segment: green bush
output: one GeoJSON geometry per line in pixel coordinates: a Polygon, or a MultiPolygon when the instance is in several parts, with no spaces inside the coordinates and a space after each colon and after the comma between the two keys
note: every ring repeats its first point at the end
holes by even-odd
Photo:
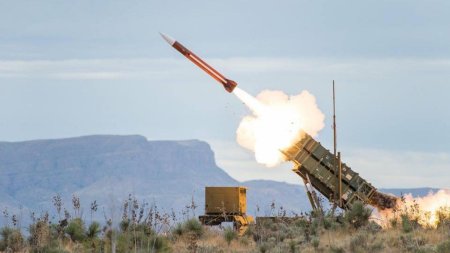
{"type": "Polygon", "coordinates": [[[8,227],[3,227],[0,232],[1,237],[0,244],[0,251],[5,251],[8,246],[8,239],[10,236],[12,232],[12,229],[8,227]]]}
{"type": "Polygon", "coordinates": [[[197,236],[201,236],[204,232],[203,226],[202,225],[198,219],[193,218],[184,222],[183,226],[183,230],[187,232],[190,232],[196,235],[197,236]]]}
{"type": "Polygon", "coordinates": [[[323,218],[323,228],[327,230],[335,230],[342,225],[338,223],[336,217],[333,217],[328,215],[323,218]]]}
{"type": "Polygon", "coordinates": [[[170,250],[170,248],[167,240],[165,237],[156,235],[153,235],[151,238],[151,247],[154,251],[159,252],[165,252],[170,250]]]}
{"type": "Polygon", "coordinates": [[[288,244],[289,250],[290,253],[295,253],[297,250],[297,246],[296,248],[297,244],[296,241],[292,240],[290,240],[288,244]]]}
{"type": "Polygon", "coordinates": [[[295,226],[302,229],[307,228],[305,227],[309,226],[309,221],[305,220],[307,219],[300,218],[302,219],[297,219],[294,223],[295,226]]]}
{"type": "Polygon", "coordinates": [[[237,238],[237,234],[235,230],[233,228],[227,227],[224,231],[224,238],[228,245],[230,245],[231,241],[237,238]]]}
{"type": "Polygon", "coordinates": [[[84,223],[80,218],[76,218],[72,220],[71,220],[65,230],[66,233],[70,238],[73,242],[80,242],[84,240],[86,236],[86,232],[85,230],[84,223]]]}
{"type": "Polygon", "coordinates": [[[184,232],[183,224],[181,223],[177,223],[172,230],[172,234],[179,236],[182,236],[184,232]]]}
{"type": "Polygon", "coordinates": [[[347,211],[344,216],[345,221],[349,224],[355,228],[359,228],[368,224],[372,211],[370,208],[365,207],[363,203],[358,201],[353,204],[350,210],[347,211]]]}
{"type": "Polygon", "coordinates": [[[121,232],[126,232],[128,229],[130,225],[130,221],[128,220],[122,220],[119,225],[121,232]]]}
{"type": "Polygon", "coordinates": [[[396,228],[398,223],[398,222],[397,218],[393,218],[389,220],[390,224],[392,228],[396,228]]]}
{"type": "Polygon", "coordinates": [[[264,253],[269,252],[270,248],[269,244],[267,243],[261,243],[263,244],[259,245],[259,251],[262,253],[264,253]]]}
{"type": "Polygon", "coordinates": [[[402,231],[406,233],[408,233],[412,231],[413,227],[411,222],[408,216],[409,215],[403,214],[401,216],[402,231]]]}
{"type": "Polygon", "coordinates": [[[313,238],[311,242],[312,246],[316,249],[318,249],[320,243],[320,239],[318,237],[314,237],[316,238],[313,238]]]}
{"type": "Polygon", "coordinates": [[[446,240],[448,241],[443,242],[438,245],[437,244],[436,251],[438,253],[446,253],[450,252],[450,240],[446,240]]]}
{"type": "Polygon", "coordinates": [[[91,239],[92,239],[96,238],[101,231],[100,224],[97,222],[92,222],[89,227],[86,236],[91,239]]]}

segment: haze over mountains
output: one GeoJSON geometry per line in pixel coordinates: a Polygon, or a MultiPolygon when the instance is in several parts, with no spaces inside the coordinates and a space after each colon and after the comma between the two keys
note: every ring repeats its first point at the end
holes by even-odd
{"type": "MultiPolygon", "coordinates": [[[[147,141],[145,137],[136,135],[123,136],[97,135],[54,140],[40,140],[20,142],[0,142],[0,209],[7,208],[10,213],[23,213],[26,217],[30,211],[40,212],[54,209],[51,198],[57,194],[61,195],[66,208],[70,209],[73,193],[81,198],[83,212],[88,212],[90,202],[96,200],[103,209],[118,208],[129,194],[134,194],[138,200],[156,204],[161,209],[179,211],[191,203],[192,197],[198,207],[196,211],[197,215],[203,212],[204,186],[234,186],[243,185],[249,188],[247,193],[249,214],[270,215],[270,203],[275,202],[277,207],[283,206],[289,213],[294,212],[298,213],[311,209],[302,186],[266,180],[258,180],[239,182],[231,177],[216,165],[213,151],[207,143],[198,140],[176,141],[147,141]]],[[[416,195],[425,195],[430,190],[429,188],[414,189],[416,195]]],[[[391,189],[390,192],[410,192],[410,189],[391,189]]]]}

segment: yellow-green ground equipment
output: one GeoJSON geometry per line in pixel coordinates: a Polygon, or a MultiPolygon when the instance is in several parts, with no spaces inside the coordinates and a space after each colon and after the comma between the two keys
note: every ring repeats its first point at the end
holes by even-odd
{"type": "Polygon", "coordinates": [[[246,200],[246,194],[247,188],[243,187],[205,187],[205,215],[199,216],[201,223],[205,225],[219,225],[224,222],[233,222],[234,227],[239,234],[243,234],[248,227],[249,224],[253,222],[253,217],[246,214],[247,205],[246,200]]]}

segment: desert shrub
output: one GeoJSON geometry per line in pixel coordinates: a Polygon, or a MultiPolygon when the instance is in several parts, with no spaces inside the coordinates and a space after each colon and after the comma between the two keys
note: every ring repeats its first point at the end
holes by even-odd
{"type": "Polygon", "coordinates": [[[125,232],[129,230],[128,229],[130,225],[130,222],[127,218],[126,220],[122,220],[119,225],[121,232],[125,232]]]}
{"type": "Polygon", "coordinates": [[[302,229],[307,228],[305,227],[309,226],[309,222],[305,219],[298,219],[294,222],[294,226],[295,226],[302,229]]]}
{"type": "Polygon", "coordinates": [[[268,243],[264,243],[260,244],[258,248],[259,250],[259,252],[264,253],[269,252],[270,248],[271,248],[268,243]]]}
{"type": "Polygon", "coordinates": [[[337,226],[333,223],[336,223],[334,222],[334,218],[332,217],[330,217],[326,216],[328,217],[324,217],[322,223],[323,224],[323,228],[327,230],[330,229],[334,229],[332,230],[336,229],[337,226]]]}
{"type": "Polygon", "coordinates": [[[356,201],[349,210],[345,213],[344,218],[346,222],[355,228],[359,228],[368,224],[370,215],[371,215],[372,211],[370,208],[365,207],[363,203],[358,201],[356,201]]]}
{"type": "Polygon", "coordinates": [[[380,241],[370,244],[368,248],[368,252],[372,252],[372,253],[376,252],[380,252],[383,251],[384,247],[384,243],[383,241],[380,241]]]}
{"type": "MultiPolygon", "coordinates": [[[[247,229],[246,235],[252,236],[254,241],[259,243],[263,242],[267,242],[270,238],[274,238],[275,244],[281,242],[285,241],[287,239],[293,239],[304,233],[305,228],[303,228],[299,225],[295,223],[291,223],[281,220],[265,219],[260,221],[255,225],[250,225],[248,231],[247,229]]],[[[307,226],[304,226],[309,228],[309,223],[307,226]]]]}
{"type": "Polygon", "coordinates": [[[118,232],[117,246],[118,252],[129,252],[140,249],[146,249],[146,252],[153,250],[162,251],[166,250],[168,245],[167,240],[154,232],[148,225],[142,223],[140,224],[135,224],[128,226],[127,230],[122,232],[118,232]]]}
{"type": "Polygon", "coordinates": [[[350,244],[349,247],[351,252],[367,252],[367,246],[368,236],[364,233],[361,232],[357,234],[350,240],[350,244]]]}
{"type": "Polygon", "coordinates": [[[213,245],[202,245],[197,247],[197,253],[224,253],[224,250],[217,246],[213,245]]]}
{"type": "Polygon", "coordinates": [[[10,236],[12,232],[12,229],[8,227],[5,227],[1,229],[0,233],[1,237],[0,242],[0,251],[5,251],[8,246],[8,239],[10,236]]]}
{"type": "Polygon", "coordinates": [[[47,246],[40,250],[35,250],[30,252],[35,253],[69,253],[69,252],[63,249],[61,249],[57,247],[53,247],[47,246]]]}
{"type": "Polygon", "coordinates": [[[121,253],[132,252],[132,250],[134,246],[134,241],[133,243],[130,236],[128,236],[128,233],[121,232],[117,234],[116,235],[116,249],[118,253],[121,253]]]}
{"type": "Polygon", "coordinates": [[[437,253],[446,253],[450,252],[450,240],[446,240],[448,241],[445,241],[437,245],[436,250],[437,253]]]}
{"type": "Polygon", "coordinates": [[[84,240],[86,236],[86,233],[84,224],[83,220],[79,218],[74,218],[76,219],[71,220],[65,230],[66,234],[69,236],[72,241],[76,242],[80,242],[84,240]]]}
{"type": "Polygon", "coordinates": [[[24,246],[24,239],[19,229],[13,229],[13,230],[8,239],[8,247],[14,251],[12,252],[16,252],[21,250],[24,246]]]}
{"type": "Polygon", "coordinates": [[[445,206],[447,207],[443,207],[439,208],[436,212],[437,220],[437,227],[447,229],[449,232],[450,230],[450,206],[445,206]]]}
{"type": "Polygon", "coordinates": [[[320,239],[318,237],[314,237],[311,241],[312,246],[316,249],[318,249],[320,243],[320,239]]]}
{"type": "Polygon", "coordinates": [[[184,231],[183,224],[181,223],[177,223],[172,230],[172,234],[179,236],[183,235],[184,231]]]}
{"type": "Polygon", "coordinates": [[[345,253],[345,252],[344,248],[337,246],[333,246],[333,244],[330,248],[330,253],[345,253]]]}
{"type": "MultiPolygon", "coordinates": [[[[436,252],[433,246],[429,245],[425,245],[420,247],[415,250],[414,249],[414,253],[425,253],[436,252]]],[[[450,251],[445,251],[448,252],[450,251]]]]}
{"type": "Polygon", "coordinates": [[[392,228],[396,228],[398,223],[398,219],[396,218],[391,218],[389,221],[390,225],[392,228]]]}
{"type": "Polygon", "coordinates": [[[1,237],[0,244],[0,249],[1,251],[5,251],[7,249],[11,250],[14,252],[20,251],[24,246],[24,240],[22,235],[19,229],[15,229],[7,227],[5,227],[1,229],[0,234],[2,238],[1,237]]]}
{"type": "Polygon", "coordinates": [[[92,222],[88,228],[86,236],[91,239],[96,238],[101,231],[100,224],[97,222],[92,222]]]}
{"type": "Polygon", "coordinates": [[[98,238],[92,238],[94,239],[88,238],[79,246],[83,245],[82,246],[82,247],[84,250],[85,251],[81,250],[79,251],[86,252],[102,252],[103,247],[104,248],[106,240],[102,240],[98,238]]]}
{"type": "Polygon", "coordinates": [[[228,245],[230,245],[232,240],[236,239],[237,238],[237,234],[235,230],[233,228],[227,227],[226,229],[225,227],[224,234],[224,238],[228,245]]]}
{"type": "Polygon", "coordinates": [[[152,247],[153,251],[160,252],[165,252],[170,250],[169,244],[166,238],[162,236],[157,235],[153,235],[151,239],[152,243],[152,247]]]}
{"type": "Polygon", "coordinates": [[[51,233],[50,228],[47,222],[43,220],[40,220],[30,225],[29,230],[30,233],[28,241],[29,241],[30,248],[32,252],[47,252],[41,250],[43,249],[49,245],[52,239],[51,237],[51,233]]]}
{"type": "Polygon", "coordinates": [[[247,227],[247,228],[244,233],[243,236],[248,237],[249,237],[253,236],[253,232],[254,234],[256,227],[255,229],[255,224],[249,224],[247,227]]]}
{"type": "Polygon", "coordinates": [[[248,247],[250,245],[250,241],[249,237],[245,236],[241,236],[239,240],[239,243],[244,246],[248,247]]]}
{"type": "Polygon", "coordinates": [[[364,230],[372,234],[375,234],[381,231],[382,229],[382,227],[376,223],[372,221],[370,221],[364,228],[364,230]]]}
{"type": "Polygon", "coordinates": [[[63,249],[63,248],[58,241],[59,240],[51,239],[46,245],[42,246],[36,246],[32,247],[31,246],[30,253],[69,253],[69,252],[63,249]]]}
{"type": "Polygon", "coordinates": [[[405,235],[401,235],[399,238],[399,239],[401,243],[401,247],[402,247],[408,251],[412,251],[417,249],[418,247],[416,246],[418,246],[416,242],[411,235],[412,234],[409,234],[405,235]]]}
{"type": "Polygon", "coordinates": [[[409,215],[403,214],[401,216],[401,220],[402,230],[404,233],[408,233],[412,231],[413,229],[412,223],[408,216],[409,215]]]}
{"type": "Polygon", "coordinates": [[[84,241],[83,242],[83,248],[89,252],[100,252],[104,242],[102,239],[98,238],[98,235],[101,231],[100,224],[97,222],[92,222],[88,228],[86,232],[86,236],[84,241]]]}
{"type": "Polygon", "coordinates": [[[320,221],[317,217],[315,220],[314,218],[310,225],[307,229],[309,229],[310,236],[311,235],[315,235],[313,236],[317,235],[320,229],[321,225],[321,219],[320,221]]]}
{"type": "Polygon", "coordinates": [[[294,240],[290,240],[288,244],[289,250],[290,253],[295,253],[297,251],[297,247],[296,247],[297,245],[295,241],[294,240]]]}
{"type": "Polygon", "coordinates": [[[183,225],[183,229],[184,231],[192,233],[196,235],[196,236],[200,236],[204,233],[204,229],[202,225],[198,219],[192,218],[193,219],[186,220],[183,225]]]}

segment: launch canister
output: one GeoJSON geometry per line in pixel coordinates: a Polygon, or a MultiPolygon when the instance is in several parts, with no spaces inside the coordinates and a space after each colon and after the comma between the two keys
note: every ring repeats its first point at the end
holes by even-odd
{"type": "Polygon", "coordinates": [[[238,84],[234,81],[226,78],[216,70],[209,65],[199,57],[192,52],[177,41],[170,37],[164,34],[160,33],[163,38],[174,48],[203,70],[216,80],[222,84],[227,91],[231,93],[238,84]]]}

